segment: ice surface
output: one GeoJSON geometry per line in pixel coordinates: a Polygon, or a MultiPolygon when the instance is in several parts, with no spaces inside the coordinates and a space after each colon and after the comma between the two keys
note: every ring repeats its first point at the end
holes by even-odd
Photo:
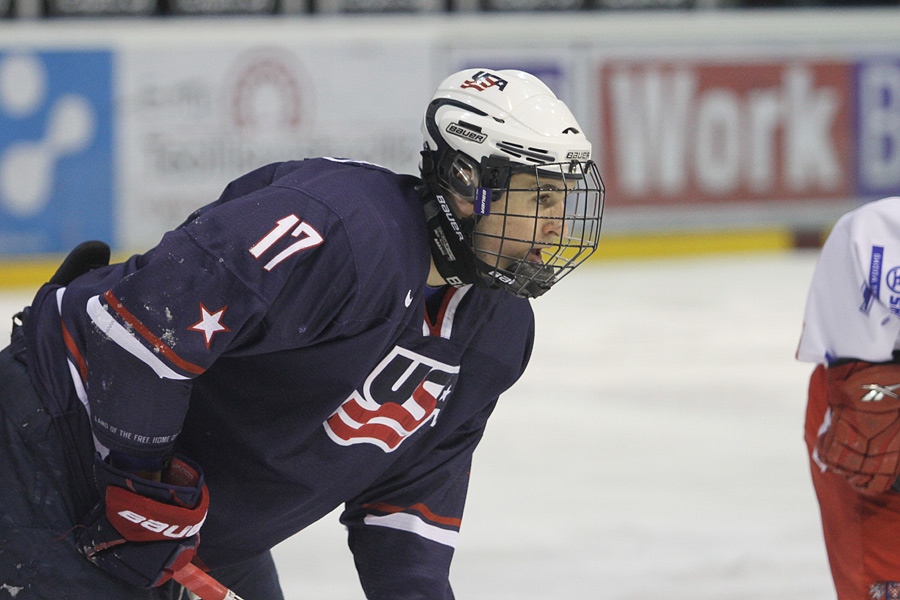
{"type": "MultiPolygon", "coordinates": [[[[537,342],[531,365],[522,380],[502,398],[475,457],[467,509],[451,576],[459,600],[647,600],[825,600],[833,597],[802,438],[806,383],[812,366],[794,362],[806,291],[816,256],[812,252],[599,263],[584,266],[535,303],[537,342]]],[[[275,549],[287,599],[359,600],[363,598],[336,512],[275,549]]],[[[0,291],[0,314],[9,314],[28,299],[29,291],[0,291]]],[[[0,330],[5,340],[9,320],[3,317],[0,330]]]]}

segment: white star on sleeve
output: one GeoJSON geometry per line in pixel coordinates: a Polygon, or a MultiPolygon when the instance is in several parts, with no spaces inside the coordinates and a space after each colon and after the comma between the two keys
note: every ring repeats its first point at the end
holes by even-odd
{"type": "Polygon", "coordinates": [[[210,313],[208,309],[200,302],[201,314],[201,320],[187,329],[189,330],[203,332],[208,350],[214,335],[219,332],[228,332],[231,330],[219,322],[227,309],[227,305],[215,313],[210,313]]]}

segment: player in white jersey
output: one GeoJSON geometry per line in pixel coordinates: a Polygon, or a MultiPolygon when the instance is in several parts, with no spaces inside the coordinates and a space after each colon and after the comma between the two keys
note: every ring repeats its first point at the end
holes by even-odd
{"type": "Polygon", "coordinates": [[[900,472],[900,197],[890,197],[864,205],[840,218],[824,245],[811,282],[797,359],[817,364],[811,378],[804,436],[810,453],[812,477],[820,507],[826,547],[839,600],[881,600],[900,597],[900,486],[896,481],[900,472]]]}

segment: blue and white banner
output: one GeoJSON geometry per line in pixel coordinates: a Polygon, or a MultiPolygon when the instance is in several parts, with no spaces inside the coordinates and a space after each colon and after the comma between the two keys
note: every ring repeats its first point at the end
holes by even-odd
{"type": "Polygon", "coordinates": [[[112,241],[113,189],[113,158],[112,57],[110,51],[69,51],[0,52],[0,254],[50,253],[67,251],[86,238],[112,241]]]}

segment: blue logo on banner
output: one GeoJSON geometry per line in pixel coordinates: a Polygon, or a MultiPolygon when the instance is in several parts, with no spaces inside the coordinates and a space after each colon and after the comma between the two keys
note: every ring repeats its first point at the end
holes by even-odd
{"type": "Polygon", "coordinates": [[[871,59],[859,63],[856,67],[857,107],[857,174],[860,194],[866,196],[885,196],[900,193],[900,60],[871,59]]]}
{"type": "Polygon", "coordinates": [[[82,240],[93,239],[111,241],[113,177],[112,152],[112,59],[109,51],[53,51],[29,53],[0,52],[0,254],[68,251],[82,240]]]}

